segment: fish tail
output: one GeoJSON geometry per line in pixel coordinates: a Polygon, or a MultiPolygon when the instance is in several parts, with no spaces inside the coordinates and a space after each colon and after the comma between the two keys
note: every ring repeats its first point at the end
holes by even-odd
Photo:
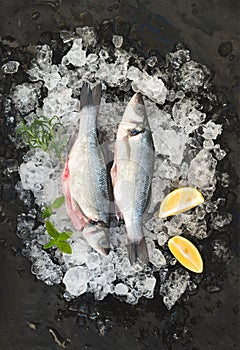
{"type": "Polygon", "coordinates": [[[128,246],[128,252],[130,263],[133,265],[137,263],[138,261],[144,264],[147,264],[148,262],[149,261],[147,248],[145,238],[143,238],[139,241],[135,241],[133,242],[129,241],[128,246]]]}
{"type": "Polygon", "coordinates": [[[96,107],[100,105],[101,96],[101,92],[102,88],[101,84],[98,84],[91,89],[90,85],[87,83],[85,81],[81,90],[80,103],[81,109],[82,109],[87,106],[96,106],[96,107]]]}

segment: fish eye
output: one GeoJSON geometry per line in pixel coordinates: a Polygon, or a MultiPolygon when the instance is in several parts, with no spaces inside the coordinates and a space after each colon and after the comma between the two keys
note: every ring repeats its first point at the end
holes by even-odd
{"type": "Polygon", "coordinates": [[[107,240],[105,238],[101,238],[99,241],[99,245],[104,248],[108,248],[109,245],[108,244],[107,240]]]}
{"type": "Polygon", "coordinates": [[[127,130],[128,134],[130,137],[134,136],[138,136],[137,135],[144,132],[146,130],[144,129],[140,129],[132,128],[134,129],[129,129],[127,130]]]}
{"type": "Polygon", "coordinates": [[[96,226],[100,223],[99,222],[96,218],[96,220],[92,219],[94,220],[90,220],[89,223],[94,226],[96,226]]]}

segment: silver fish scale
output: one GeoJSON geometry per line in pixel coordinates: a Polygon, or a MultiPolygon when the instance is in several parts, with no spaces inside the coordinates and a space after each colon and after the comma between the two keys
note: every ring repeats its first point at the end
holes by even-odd
{"type": "Polygon", "coordinates": [[[139,154],[141,154],[141,162],[139,165],[140,170],[136,172],[135,187],[135,194],[136,196],[132,210],[132,214],[134,217],[133,221],[137,221],[142,220],[143,214],[147,206],[149,197],[149,192],[151,184],[151,179],[153,171],[154,157],[154,150],[152,137],[151,132],[147,128],[142,135],[139,150],[139,154]]]}
{"type": "Polygon", "coordinates": [[[109,203],[108,192],[107,173],[105,167],[105,162],[103,154],[97,138],[96,125],[96,113],[91,109],[85,109],[82,114],[80,124],[78,139],[72,149],[70,156],[71,168],[70,166],[71,180],[71,195],[77,202],[84,215],[90,219],[103,222],[108,226],[109,220],[109,203]]]}
{"type": "Polygon", "coordinates": [[[99,216],[100,220],[107,224],[108,224],[109,220],[109,207],[107,206],[109,203],[108,189],[107,178],[107,173],[105,167],[105,162],[103,154],[97,138],[97,133],[95,129],[90,132],[89,139],[89,167],[91,171],[90,174],[92,173],[92,184],[94,188],[95,198],[96,203],[91,203],[92,207],[97,209],[99,216]]]}

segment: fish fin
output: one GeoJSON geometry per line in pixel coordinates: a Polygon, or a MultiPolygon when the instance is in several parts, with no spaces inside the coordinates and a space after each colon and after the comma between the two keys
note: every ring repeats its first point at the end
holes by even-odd
{"type": "Polygon", "coordinates": [[[112,184],[113,188],[115,186],[117,174],[117,165],[116,161],[114,161],[110,172],[112,184]]]}
{"type": "Polygon", "coordinates": [[[78,212],[81,217],[86,220],[87,223],[88,219],[86,215],[84,213],[80,207],[78,203],[75,199],[74,197],[71,198],[72,202],[72,206],[75,211],[78,212]]]}
{"type": "Polygon", "coordinates": [[[145,238],[143,238],[139,241],[135,241],[133,242],[129,241],[128,246],[128,254],[130,262],[133,265],[137,263],[138,261],[144,264],[147,264],[148,262],[149,261],[147,248],[145,238]]]}
{"type": "Polygon", "coordinates": [[[101,84],[97,84],[92,90],[92,105],[95,106],[99,106],[100,104],[101,96],[102,86],[101,84]]]}
{"type": "Polygon", "coordinates": [[[68,143],[68,149],[71,150],[77,139],[79,130],[77,129],[70,138],[69,142],[68,143]]]}
{"type": "Polygon", "coordinates": [[[80,231],[86,224],[84,217],[78,209],[79,208],[74,207],[73,198],[71,197],[70,184],[70,174],[68,164],[69,157],[65,164],[64,172],[63,173],[62,178],[62,182],[63,190],[65,198],[65,204],[67,212],[76,230],[80,231]]]}
{"type": "Polygon", "coordinates": [[[120,222],[124,223],[124,218],[122,213],[116,203],[115,204],[115,213],[118,221],[122,221],[120,222]]]}
{"type": "Polygon", "coordinates": [[[80,103],[81,109],[88,106],[98,106],[100,105],[101,95],[101,91],[102,87],[101,84],[96,85],[93,89],[91,89],[89,84],[85,82],[84,83],[82,89],[81,88],[80,103]]]}

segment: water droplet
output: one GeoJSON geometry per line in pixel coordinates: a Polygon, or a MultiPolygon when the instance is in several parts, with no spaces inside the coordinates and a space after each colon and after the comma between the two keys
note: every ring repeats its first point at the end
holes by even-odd
{"type": "Polygon", "coordinates": [[[40,13],[38,12],[34,12],[31,17],[33,21],[34,20],[35,20],[39,18],[40,17],[40,13]]]}
{"type": "Polygon", "coordinates": [[[224,42],[219,45],[218,50],[218,54],[223,57],[226,57],[232,52],[233,48],[232,44],[229,40],[228,42],[224,42]]]}

